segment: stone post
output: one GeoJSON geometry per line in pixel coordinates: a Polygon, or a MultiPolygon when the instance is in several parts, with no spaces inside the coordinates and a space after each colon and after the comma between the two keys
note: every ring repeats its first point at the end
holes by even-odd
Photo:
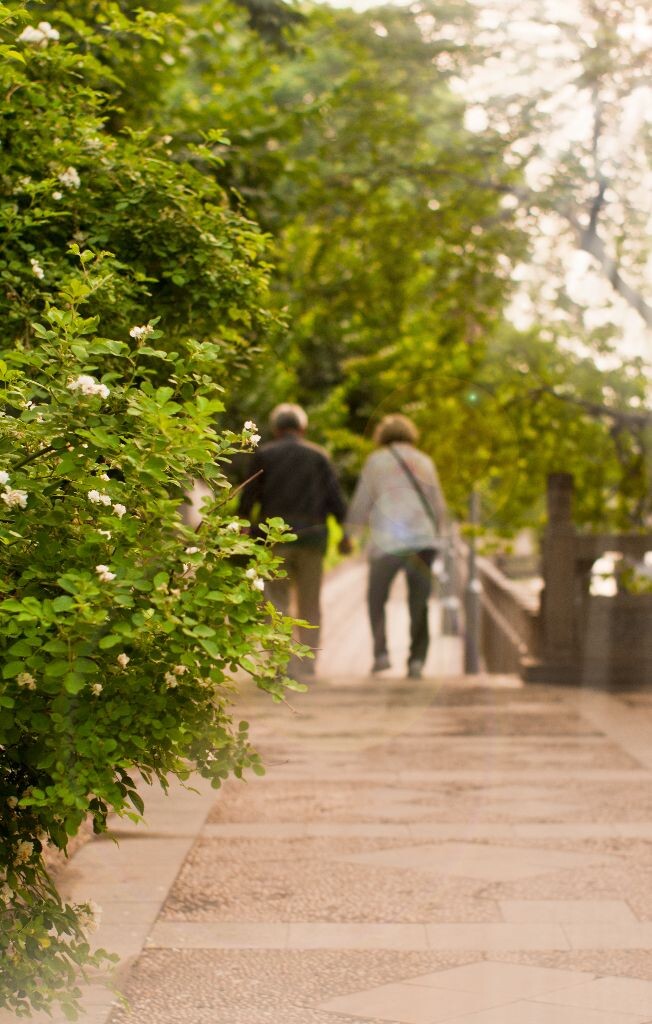
{"type": "Polygon", "coordinates": [[[567,473],[555,473],[548,476],[547,498],[548,522],[544,537],[543,556],[544,589],[542,597],[543,653],[545,662],[554,666],[570,665],[577,656],[576,626],[575,587],[576,536],[572,521],[573,476],[567,473]]]}

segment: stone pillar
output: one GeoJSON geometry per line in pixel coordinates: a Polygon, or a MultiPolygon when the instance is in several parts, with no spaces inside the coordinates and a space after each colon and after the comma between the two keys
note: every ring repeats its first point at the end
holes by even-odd
{"type": "Polygon", "coordinates": [[[555,473],[548,476],[547,499],[548,522],[544,537],[543,556],[544,589],[542,597],[543,655],[545,662],[552,666],[570,665],[577,657],[575,589],[576,536],[572,521],[573,476],[566,473],[555,473]]]}

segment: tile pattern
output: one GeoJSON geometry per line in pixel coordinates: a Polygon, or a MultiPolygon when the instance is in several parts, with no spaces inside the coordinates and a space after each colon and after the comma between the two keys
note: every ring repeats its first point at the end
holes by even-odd
{"type": "Polygon", "coordinates": [[[401,982],[383,985],[326,1001],[319,1007],[328,1012],[366,1019],[370,1014],[380,1019],[405,1024],[435,1024],[442,1021],[458,1021],[462,1024],[498,1024],[524,1021],[533,1024],[578,1024],[580,1018],[583,1024],[636,1021],[640,1024],[648,1024],[652,1010],[652,983],[613,978],[598,978],[581,972],[498,963],[487,960],[466,966],[405,979],[401,982]]]}
{"type": "MultiPolygon", "coordinates": [[[[460,645],[449,638],[433,643],[429,678],[414,686],[399,677],[398,668],[374,680],[365,677],[364,569],[351,582],[344,573],[328,601],[322,675],[308,694],[294,700],[295,713],[251,692],[238,710],[254,724],[254,740],[270,765],[268,777],[246,784],[230,782],[216,798],[206,824],[186,815],[182,804],[159,816],[147,839],[139,840],[123,825],[125,840],[110,865],[108,844],[99,844],[70,876],[74,893],[100,889],[109,908],[106,933],[122,943],[130,1006],[110,1011],[110,1000],[89,1002],[89,1024],[210,1024],[437,1024],[652,1024],[652,864],[649,853],[652,836],[652,714],[643,702],[545,687],[526,688],[510,677],[453,679],[460,645]]],[[[405,608],[391,606],[392,629],[404,634],[405,608]]],[[[401,665],[406,637],[393,635],[394,665],[401,665]]]]}

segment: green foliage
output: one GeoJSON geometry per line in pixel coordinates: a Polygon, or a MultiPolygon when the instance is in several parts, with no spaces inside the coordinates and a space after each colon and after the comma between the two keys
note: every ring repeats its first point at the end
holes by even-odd
{"type": "Polygon", "coordinates": [[[582,354],[535,330],[520,333],[505,323],[492,332],[489,344],[432,352],[406,344],[393,350],[393,358],[351,362],[347,386],[361,389],[365,381],[370,402],[375,398],[380,412],[403,406],[421,428],[422,444],[437,460],[448,500],[458,517],[465,519],[470,490],[479,489],[482,499],[482,522],[490,530],[508,534],[522,527],[544,527],[546,475],[561,470],[572,473],[576,481],[574,512],[578,525],[599,529],[626,530],[643,526],[651,512],[650,491],[652,424],[646,411],[647,389],[645,369],[638,362],[599,368],[590,354],[582,354]]]}
{"type": "MultiPolygon", "coordinates": [[[[63,851],[88,815],[99,832],[112,811],[138,820],[143,810],[142,783],[166,785],[171,774],[185,781],[195,769],[218,786],[228,774],[263,770],[248,741],[247,724],[231,720],[235,673],[244,671],[277,700],[283,697],[291,627],[263,598],[263,580],[279,571],[272,545],[286,535],[282,522],[270,522],[265,544],[254,542],[228,511],[229,485],[224,471],[233,454],[256,443],[255,426],[225,432],[223,383],[267,330],[265,244],[256,226],[230,208],[211,171],[213,155],[201,149],[176,162],[152,133],[106,128],[113,107],[99,86],[109,81],[106,69],[70,15],[58,8],[45,37],[18,4],[14,16],[1,7],[3,134],[0,161],[4,192],[0,265],[3,338],[0,365],[0,651],[0,1003],[22,1016],[58,1001],[68,1017],[76,1014],[78,969],[107,960],[86,938],[95,908],[64,904],[45,872],[41,855],[46,842],[63,851]],[[199,534],[184,526],[178,512],[190,480],[206,479],[213,493],[199,534]]],[[[114,4],[94,4],[110,34],[121,35],[124,16],[114,4]]],[[[142,37],[147,45],[157,19],[140,14],[142,37]]]]}
{"type": "MultiPolygon", "coordinates": [[[[66,251],[71,243],[117,254],[109,284],[97,293],[94,308],[108,334],[140,322],[143,301],[165,322],[167,345],[189,336],[212,343],[206,361],[237,365],[250,346],[263,338],[270,318],[265,305],[268,269],[265,262],[265,243],[256,225],[231,210],[225,192],[216,185],[214,145],[220,133],[213,133],[213,144],[192,146],[183,159],[173,159],[167,138],[148,128],[111,130],[111,107],[100,88],[106,85],[106,69],[92,53],[79,52],[90,44],[86,34],[68,29],[71,42],[61,41],[44,49],[24,44],[17,60],[4,62],[1,84],[7,103],[0,171],[8,197],[0,213],[3,247],[0,257],[0,313],[12,333],[29,337],[31,323],[44,301],[66,283],[73,262],[66,251]]],[[[108,21],[109,55],[123,35],[108,21]]]]}
{"type": "Polygon", "coordinates": [[[650,421],[647,415],[647,372],[641,362],[617,360],[603,330],[578,334],[557,318],[517,331],[508,320],[508,306],[517,287],[515,268],[528,258],[528,239],[537,229],[502,199],[523,189],[523,161],[513,161],[511,133],[465,130],[463,97],[451,91],[450,78],[481,64],[482,54],[459,41],[472,35],[474,21],[465,5],[444,8],[434,3],[420,5],[418,19],[410,9],[387,7],[359,13],[319,7],[292,33],[293,51],[279,59],[221,4],[221,33],[211,35],[207,20],[195,62],[190,61],[184,82],[169,99],[171,119],[198,133],[202,123],[219,120],[232,140],[223,171],[249,208],[274,235],[277,266],[272,281],[277,306],[288,315],[288,331],[269,346],[239,402],[263,411],[289,395],[309,406],[313,427],[335,452],[350,486],[369,445],[371,429],[380,414],[400,407],[418,420],[424,443],[437,462],[451,506],[463,518],[472,487],[482,490],[486,525],[505,532],[542,523],[546,474],[563,469],[577,476],[577,521],[594,527],[639,528],[650,514],[650,421]]]}

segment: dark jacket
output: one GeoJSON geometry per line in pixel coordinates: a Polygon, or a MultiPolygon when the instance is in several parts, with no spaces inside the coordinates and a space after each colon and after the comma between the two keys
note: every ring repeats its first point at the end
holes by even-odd
{"type": "Polygon", "coordinates": [[[241,517],[251,520],[255,505],[259,506],[257,520],[261,522],[272,517],[281,517],[298,537],[297,543],[307,543],[325,546],[327,534],[326,519],[330,515],[342,522],[346,511],[344,498],[327,453],[318,446],[306,441],[298,435],[290,433],[262,445],[252,458],[248,476],[252,477],[242,490],[239,510],[241,517]]]}

